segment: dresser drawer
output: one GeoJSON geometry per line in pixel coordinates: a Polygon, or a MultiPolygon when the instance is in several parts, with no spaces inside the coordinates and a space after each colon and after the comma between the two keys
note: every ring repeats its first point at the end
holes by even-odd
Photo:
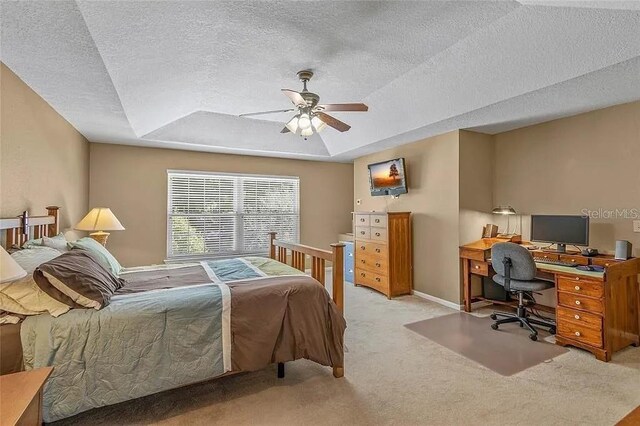
{"type": "Polygon", "coordinates": [[[586,257],[575,255],[570,255],[566,254],[564,255],[560,255],[559,258],[560,261],[570,263],[575,263],[579,265],[588,265],[590,260],[586,257]]]}
{"type": "Polygon", "coordinates": [[[371,231],[370,227],[366,226],[356,226],[355,232],[355,236],[356,240],[361,239],[371,239],[371,231]]]}
{"type": "Polygon", "coordinates": [[[355,217],[355,226],[369,226],[370,224],[370,216],[367,214],[356,214],[355,217]]]}
{"type": "Polygon", "coordinates": [[[603,347],[603,341],[602,332],[585,326],[569,322],[559,322],[557,325],[557,332],[560,336],[596,347],[603,347]]]}
{"type": "Polygon", "coordinates": [[[573,309],[582,310],[601,314],[603,311],[602,301],[598,299],[594,299],[571,293],[567,293],[560,291],[558,293],[558,303],[559,305],[573,309]]]}
{"type": "Polygon", "coordinates": [[[355,249],[357,258],[361,253],[364,253],[374,255],[378,255],[386,259],[387,259],[388,255],[387,245],[373,242],[366,242],[362,241],[357,243],[355,249]]]}
{"type": "Polygon", "coordinates": [[[372,240],[383,241],[387,241],[387,230],[384,228],[377,228],[373,227],[370,229],[371,233],[371,238],[372,240]]]}
{"type": "Polygon", "coordinates": [[[388,293],[388,279],[387,277],[361,268],[357,266],[356,268],[355,281],[358,285],[359,284],[374,288],[386,294],[388,293]]]}
{"type": "Polygon", "coordinates": [[[558,290],[579,295],[584,295],[597,298],[600,298],[604,296],[604,284],[601,282],[586,280],[580,277],[570,277],[558,276],[557,283],[558,290]]]}
{"type": "Polygon", "coordinates": [[[572,322],[578,325],[588,327],[597,330],[602,330],[602,319],[599,315],[558,306],[556,310],[557,322],[559,323],[567,321],[572,322]]]}
{"type": "Polygon", "coordinates": [[[387,258],[379,255],[364,253],[359,253],[356,260],[358,268],[362,268],[383,275],[388,275],[388,263],[387,258]]]}
{"type": "Polygon", "coordinates": [[[475,260],[471,260],[470,263],[470,272],[477,275],[485,276],[489,276],[489,266],[487,262],[483,262],[475,260]]]}
{"type": "Polygon", "coordinates": [[[371,215],[370,218],[370,224],[372,227],[387,228],[387,215],[371,215]]]}

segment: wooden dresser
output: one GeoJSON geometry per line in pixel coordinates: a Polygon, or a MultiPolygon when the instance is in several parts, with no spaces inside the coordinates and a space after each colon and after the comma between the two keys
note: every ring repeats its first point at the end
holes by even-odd
{"type": "Polygon", "coordinates": [[[384,294],[389,298],[401,295],[410,294],[412,290],[412,245],[411,212],[354,212],[355,266],[354,283],[372,288],[384,294]]]}

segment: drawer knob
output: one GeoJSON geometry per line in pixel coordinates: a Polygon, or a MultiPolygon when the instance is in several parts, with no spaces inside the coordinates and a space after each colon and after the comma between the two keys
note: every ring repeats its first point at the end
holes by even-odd
{"type": "Polygon", "coordinates": [[[375,222],[378,223],[381,221],[379,219],[375,219],[375,222]]]}
{"type": "Polygon", "coordinates": [[[365,273],[361,273],[361,276],[364,277],[365,277],[365,273]]]}
{"type": "Polygon", "coordinates": [[[581,289],[581,287],[576,285],[575,287],[574,287],[576,291],[582,290],[581,289]]]}
{"type": "Polygon", "coordinates": [[[580,318],[580,316],[576,314],[575,316],[574,314],[574,318],[577,320],[581,319],[580,318]]]}
{"type": "Polygon", "coordinates": [[[381,249],[377,248],[374,250],[378,253],[380,253],[380,250],[381,249]]]}
{"type": "Polygon", "coordinates": [[[365,235],[365,231],[361,231],[361,233],[360,231],[361,235],[365,235]]]}
{"type": "Polygon", "coordinates": [[[378,232],[375,233],[376,236],[380,236],[381,234],[378,232]]]}
{"type": "Polygon", "coordinates": [[[363,250],[365,250],[365,246],[363,246],[359,247],[363,250]]]}
{"type": "Polygon", "coordinates": [[[365,219],[363,218],[360,219],[361,222],[365,222],[365,219]]]}
{"type": "Polygon", "coordinates": [[[575,334],[577,337],[580,337],[581,335],[582,334],[578,331],[576,331],[575,334]]]}
{"type": "Polygon", "coordinates": [[[475,269],[480,269],[480,267],[481,266],[477,265],[476,264],[475,269]]]}
{"type": "Polygon", "coordinates": [[[380,278],[378,277],[376,277],[376,281],[379,282],[380,282],[380,278]]]}
{"type": "Polygon", "coordinates": [[[580,305],[582,303],[578,300],[576,300],[575,303],[576,305],[580,305]]]}
{"type": "Polygon", "coordinates": [[[580,277],[575,277],[576,280],[580,280],[580,277]]]}
{"type": "Polygon", "coordinates": [[[365,261],[364,259],[363,259],[361,259],[361,263],[363,263],[364,265],[365,261]]]}
{"type": "Polygon", "coordinates": [[[381,267],[381,264],[380,263],[376,263],[376,264],[377,267],[381,267]]]}

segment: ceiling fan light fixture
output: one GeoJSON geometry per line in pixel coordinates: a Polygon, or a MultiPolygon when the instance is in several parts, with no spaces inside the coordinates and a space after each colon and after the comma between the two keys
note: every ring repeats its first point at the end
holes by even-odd
{"type": "Polygon", "coordinates": [[[296,114],[286,125],[286,126],[292,133],[296,133],[299,127],[299,118],[296,114]]]}
{"type": "Polygon", "coordinates": [[[313,135],[313,129],[311,126],[301,130],[301,136],[303,136],[305,137],[313,135]]]}
{"type": "Polygon", "coordinates": [[[322,131],[327,125],[318,117],[317,116],[313,116],[313,118],[311,120],[312,125],[314,129],[318,132],[322,131]]]}
{"type": "Polygon", "coordinates": [[[311,128],[311,120],[308,114],[306,113],[302,113],[299,118],[298,121],[298,125],[300,129],[304,130],[310,128],[311,128]]]}

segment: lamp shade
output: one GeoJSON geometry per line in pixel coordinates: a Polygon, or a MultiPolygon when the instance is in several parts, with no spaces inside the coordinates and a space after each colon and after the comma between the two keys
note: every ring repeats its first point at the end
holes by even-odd
{"type": "Polygon", "coordinates": [[[0,283],[12,281],[23,277],[27,275],[27,273],[9,254],[4,248],[0,246],[0,283]]]}
{"type": "Polygon", "coordinates": [[[515,215],[516,213],[515,209],[513,207],[509,206],[500,206],[493,209],[492,212],[494,214],[511,215],[515,215]]]}
{"type": "Polygon", "coordinates": [[[100,207],[98,208],[93,208],[75,227],[76,230],[89,231],[102,231],[125,230],[123,226],[109,208],[100,207]]]}

